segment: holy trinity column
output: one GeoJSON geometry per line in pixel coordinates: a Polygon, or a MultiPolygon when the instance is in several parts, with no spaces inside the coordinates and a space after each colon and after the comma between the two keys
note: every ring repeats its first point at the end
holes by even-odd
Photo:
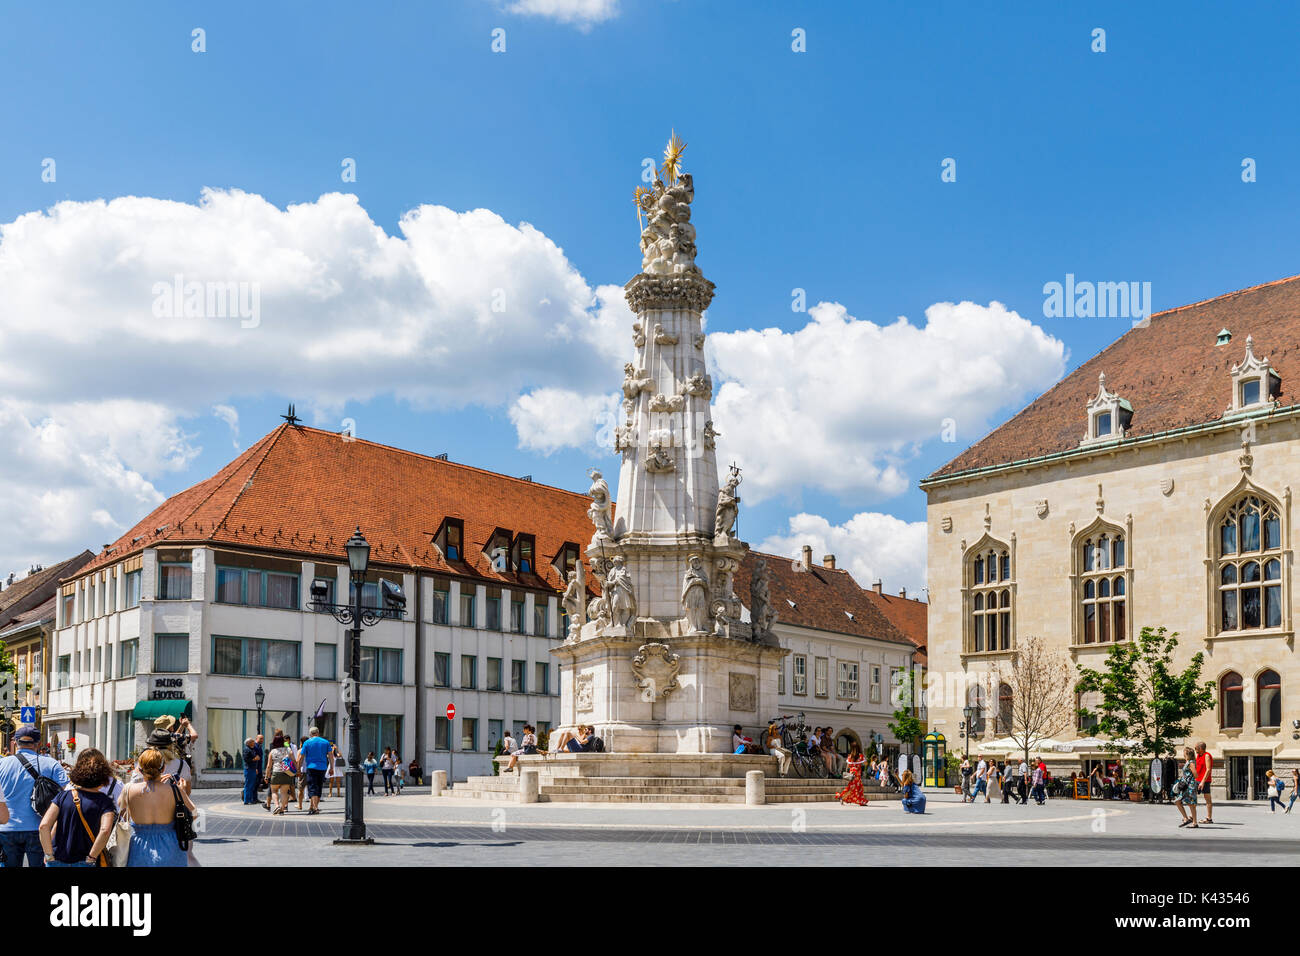
{"type": "Polygon", "coordinates": [[[579,567],[564,597],[571,628],[561,656],[563,725],[604,718],[611,733],[639,745],[628,749],[714,751],[729,744],[729,722],[752,723],[761,697],[760,664],[770,670],[774,708],[775,661],[782,655],[772,634],[765,574],[756,573],[748,622],[732,580],[749,547],[735,536],[741,475],[734,465],[720,481],[710,405],[714,387],[705,365],[703,316],[716,288],[696,266],[696,230],[692,222],[693,180],[680,166],[684,144],[674,132],[652,187],[635,190],[643,267],[625,286],[626,298],[636,317],[631,329],[635,358],[623,368],[621,417],[614,446],[621,458],[615,509],[604,474],[593,469],[589,512],[594,528],[587,561],[599,585],[599,596],[588,595],[579,567]]]}

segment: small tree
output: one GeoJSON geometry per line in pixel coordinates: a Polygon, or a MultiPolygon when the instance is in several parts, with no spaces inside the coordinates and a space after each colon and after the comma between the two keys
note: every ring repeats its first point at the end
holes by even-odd
{"type": "Polygon", "coordinates": [[[904,752],[916,753],[919,749],[919,742],[925,732],[925,727],[922,721],[914,715],[914,700],[913,677],[912,672],[903,672],[900,676],[897,686],[891,689],[891,702],[898,708],[893,711],[893,722],[886,724],[889,730],[904,748],[904,752]]]}
{"type": "Polygon", "coordinates": [[[1112,647],[1101,671],[1080,667],[1076,691],[1081,694],[1092,692],[1100,695],[1101,703],[1097,709],[1080,708],[1078,712],[1081,717],[1097,720],[1097,729],[1112,738],[1105,746],[1107,751],[1125,756],[1165,757],[1172,748],[1174,741],[1186,738],[1191,732],[1191,721],[1212,706],[1215,700],[1215,681],[1199,682],[1205,654],[1197,652],[1183,671],[1175,673],[1172,660],[1177,644],[1177,632],[1170,634],[1164,626],[1154,629],[1148,626],[1142,628],[1137,641],[1116,643],[1112,647]]]}
{"type": "Polygon", "coordinates": [[[1031,748],[1037,743],[1065,730],[1075,713],[1074,676],[1069,663],[1064,656],[1051,651],[1040,636],[1031,636],[1018,644],[1008,662],[993,668],[990,698],[1000,704],[999,685],[1005,683],[1010,691],[1011,711],[1004,715],[1000,707],[995,711],[1007,724],[1008,735],[1022,752],[1024,761],[1028,762],[1031,748]]]}

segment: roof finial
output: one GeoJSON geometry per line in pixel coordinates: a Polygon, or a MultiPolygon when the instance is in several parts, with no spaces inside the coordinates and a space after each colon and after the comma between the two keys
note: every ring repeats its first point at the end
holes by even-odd
{"type": "Polygon", "coordinates": [[[289,404],[287,414],[281,416],[289,425],[294,426],[298,425],[301,420],[295,415],[295,405],[291,403],[289,404]]]}

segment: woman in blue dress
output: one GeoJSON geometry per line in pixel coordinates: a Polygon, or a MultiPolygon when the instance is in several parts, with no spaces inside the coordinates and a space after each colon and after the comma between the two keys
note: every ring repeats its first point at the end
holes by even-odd
{"type": "Polygon", "coordinates": [[[1180,778],[1174,785],[1175,802],[1183,819],[1179,827],[1199,828],[1196,817],[1196,800],[1198,786],[1195,765],[1195,751],[1190,747],[1184,747],[1185,761],[1180,778]]]}
{"type": "Polygon", "coordinates": [[[166,760],[157,749],[150,749],[140,756],[138,765],[143,781],[128,785],[121,798],[121,804],[130,823],[131,835],[127,867],[187,867],[187,853],[180,847],[174,827],[176,803],[179,798],[194,814],[195,806],[183,789],[162,778],[166,760]]]}
{"type": "Polygon", "coordinates": [[[901,784],[902,804],[905,812],[923,814],[925,813],[926,797],[920,786],[916,784],[913,775],[910,770],[904,772],[900,780],[901,784]]]}

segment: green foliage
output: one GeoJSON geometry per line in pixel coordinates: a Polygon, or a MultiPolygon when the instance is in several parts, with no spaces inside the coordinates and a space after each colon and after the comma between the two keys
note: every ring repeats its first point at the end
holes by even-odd
{"type": "Polygon", "coordinates": [[[911,752],[919,752],[920,746],[920,738],[924,736],[925,730],[924,724],[907,710],[898,710],[893,713],[894,721],[886,725],[890,731],[904,746],[904,752],[908,752],[909,744],[911,752]]]}
{"type": "Polygon", "coordinates": [[[1166,757],[1175,743],[1191,734],[1191,720],[1215,705],[1215,685],[1214,681],[1199,682],[1205,655],[1198,651],[1183,672],[1174,672],[1172,657],[1178,645],[1176,632],[1171,634],[1162,626],[1156,629],[1143,627],[1137,641],[1113,644],[1102,671],[1079,667],[1080,678],[1076,686],[1077,693],[1100,693],[1101,703],[1096,711],[1081,707],[1078,714],[1085,719],[1097,719],[1097,732],[1113,739],[1106,744],[1107,751],[1128,756],[1166,757]],[[1113,742],[1121,738],[1133,741],[1131,745],[1119,745],[1113,742]]]}
{"type": "Polygon", "coordinates": [[[944,760],[946,781],[948,785],[960,784],[960,772],[961,760],[955,753],[946,753],[944,760]]]}
{"type": "Polygon", "coordinates": [[[893,721],[886,726],[904,748],[904,752],[920,752],[920,739],[925,735],[925,726],[914,714],[914,674],[910,671],[904,671],[900,676],[897,686],[891,689],[891,701],[898,707],[893,712],[893,721]]]}
{"type": "Polygon", "coordinates": [[[499,739],[494,748],[493,752],[492,771],[494,776],[499,775],[500,773],[500,766],[496,763],[495,758],[500,756],[503,752],[504,748],[504,741],[499,739]]]}

